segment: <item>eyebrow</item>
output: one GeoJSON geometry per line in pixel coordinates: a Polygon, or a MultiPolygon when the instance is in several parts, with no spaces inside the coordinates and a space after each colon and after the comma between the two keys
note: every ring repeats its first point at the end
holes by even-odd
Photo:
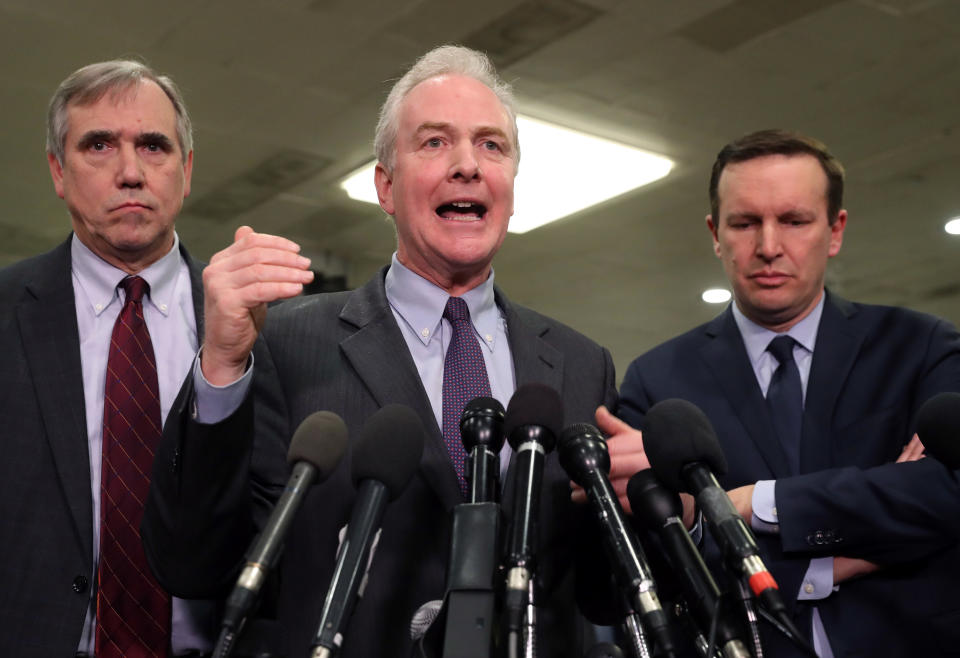
{"type": "MultiPolygon", "coordinates": [[[[113,131],[105,130],[91,130],[81,136],[78,142],[80,149],[85,149],[97,142],[116,142],[119,138],[119,134],[113,131]]],[[[151,145],[158,145],[165,150],[173,150],[173,142],[166,134],[159,132],[152,131],[138,134],[135,139],[136,146],[151,145]]]]}

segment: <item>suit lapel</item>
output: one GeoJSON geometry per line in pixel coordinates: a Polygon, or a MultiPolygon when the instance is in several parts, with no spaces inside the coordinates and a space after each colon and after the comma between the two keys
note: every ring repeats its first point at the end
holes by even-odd
{"type": "MultiPolygon", "coordinates": [[[[509,340],[517,389],[527,383],[541,383],[547,385],[562,394],[564,355],[542,338],[549,327],[537,321],[537,316],[528,313],[523,318],[499,289],[495,289],[497,306],[501,309],[507,321],[509,340]]],[[[511,459],[504,481],[502,506],[508,510],[512,503],[515,486],[515,468],[511,452],[511,459]]]]}
{"type": "Polygon", "coordinates": [[[509,340],[514,367],[517,388],[528,383],[544,383],[561,393],[563,377],[563,354],[541,338],[547,330],[546,325],[523,319],[499,289],[495,289],[497,306],[502,310],[507,321],[509,340]]]}
{"type": "Polygon", "coordinates": [[[712,373],[753,443],[775,477],[784,477],[791,474],[787,458],[779,442],[768,410],[750,363],[743,341],[729,308],[708,325],[706,332],[709,340],[701,350],[701,356],[707,369],[712,373]]]}
{"type": "Polygon", "coordinates": [[[188,266],[191,284],[191,294],[195,317],[197,334],[199,344],[203,344],[204,328],[204,304],[202,274],[205,265],[192,259],[181,241],[180,246],[181,254],[188,266]]]}
{"type": "Polygon", "coordinates": [[[863,337],[852,331],[849,320],[855,315],[855,307],[845,300],[826,293],[827,297],[824,305],[806,391],[800,457],[802,473],[828,469],[833,463],[830,431],[833,412],[838,398],[859,352],[863,337]]]}
{"type": "Polygon", "coordinates": [[[386,299],[383,281],[385,268],[378,276],[353,293],[341,312],[341,320],[356,327],[356,331],[340,342],[340,347],[380,407],[390,403],[404,404],[414,410],[424,423],[425,435],[421,471],[426,481],[448,509],[463,501],[455,471],[449,457],[431,405],[422,384],[415,364],[386,299]]]}
{"type": "Polygon", "coordinates": [[[38,270],[36,278],[26,286],[24,300],[17,308],[17,317],[26,357],[29,366],[45,432],[66,499],[71,510],[78,534],[92,560],[92,507],[90,487],[90,471],[80,350],[70,263],[70,239],[53,251],[38,270]]]}

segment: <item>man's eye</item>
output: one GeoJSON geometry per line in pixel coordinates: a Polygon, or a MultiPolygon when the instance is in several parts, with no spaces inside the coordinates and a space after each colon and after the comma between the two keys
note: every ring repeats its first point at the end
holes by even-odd
{"type": "Polygon", "coordinates": [[[90,148],[95,151],[103,151],[107,149],[107,143],[100,141],[96,141],[91,143],[90,148]]]}
{"type": "Polygon", "coordinates": [[[442,140],[438,137],[433,137],[426,140],[426,145],[433,148],[438,147],[442,144],[442,140]]]}
{"type": "Polygon", "coordinates": [[[495,141],[491,140],[487,140],[482,144],[486,150],[493,151],[497,151],[501,150],[500,144],[495,141]]]}

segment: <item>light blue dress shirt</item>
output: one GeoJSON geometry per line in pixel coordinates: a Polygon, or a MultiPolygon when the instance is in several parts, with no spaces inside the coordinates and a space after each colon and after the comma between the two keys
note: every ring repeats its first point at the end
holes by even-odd
{"type": "MultiPolygon", "coordinates": [[[[91,582],[96,582],[100,532],[100,494],[102,459],[102,431],[106,366],[114,324],[124,303],[124,292],[116,287],[127,274],[98,257],[74,235],[71,244],[72,278],[77,316],[87,429],[93,514],[93,553],[95,557],[91,582]]],[[[165,419],[191,365],[198,343],[189,269],[179,250],[179,238],[175,236],[173,248],[168,253],[138,274],[150,285],[150,291],[143,304],[144,316],[152,340],[157,366],[161,415],[165,419]]],[[[192,650],[210,651],[213,647],[214,606],[209,602],[185,601],[174,598],[172,605],[172,647],[174,654],[192,650]]],[[[93,655],[95,643],[95,588],[91,588],[91,596],[78,651],[93,655]]]]}

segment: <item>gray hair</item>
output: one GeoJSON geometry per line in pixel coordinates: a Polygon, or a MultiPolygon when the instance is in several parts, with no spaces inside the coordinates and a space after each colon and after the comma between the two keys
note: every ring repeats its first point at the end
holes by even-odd
{"type": "Polygon", "coordinates": [[[67,109],[71,103],[85,105],[97,102],[108,93],[114,94],[128,91],[137,85],[148,80],[157,84],[172,102],[176,116],[176,130],[184,164],[193,147],[192,126],[183,98],[177,86],[169,77],[159,74],[143,63],[133,60],[113,60],[87,65],[74,72],[61,83],[52,97],[48,108],[46,152],[54,155],[59,163],[63,164],[66,136],[68,130],[67,109]]]}
{"type": "Polygon", "coordinates": [[[516,115],[516,104],[511,85],[500,78],[490,60],[484,53],[458,45],[444,45],[433,49],[424,55],[395,83],[382,106],[375,134],[374,147],[377,159],[391,172],[394,166],[396,154],[396,140],[399,128],[399,108],[401,103],[414,87],[423,82],[442,75],[458,75],[475,79],[491,89],[504,107],[513,129],[512,135],[518,164],[520,155],[516,115]]]}

